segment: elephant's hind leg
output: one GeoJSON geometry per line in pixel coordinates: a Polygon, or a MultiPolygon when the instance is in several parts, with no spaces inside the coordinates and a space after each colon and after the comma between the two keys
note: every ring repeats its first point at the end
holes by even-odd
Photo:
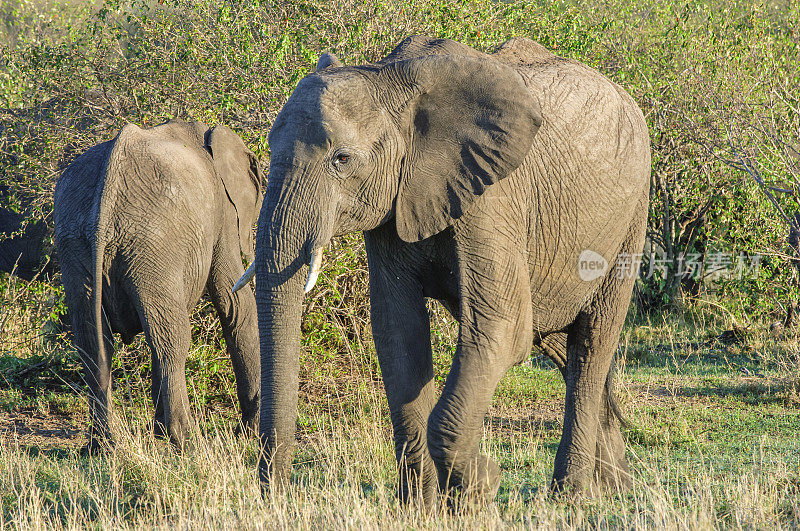
{"type": "Polygon", "coordinates": [[[140,297],[139,310],[146,339],[154,359],[153,370],[160,370],[160,378],[154,377],[152,382],[160,384],[159,388],[152,391],[158,413],[163,412],[163,420],[156,417],[156,422],[163,422],[163,426],[156,428],[156,433],[163,433],[179,448],[183,448],[188,440],[191,424],[188,396],[185,374],[185,364],[190,344],[191,330],[186,302],[171,297],[168,289],[148,291],[148,296],[140,297]]]}
{"type": "Polygon", "coordinates": [[[567,333],[557,332],[548,335],[540,339],[537,345],[545,354],[557,367],[566,379],[567,341],[567,333]]]}
{"type": "Polygon", "coordinates": [[[613,376],[614,372],[613,367],[608,374],[602,398],[601,409],[597,433],[597,437],[594,478],[598,483],[602,491],[611,493],[627,490],[631,485],[630,471],[625,454],[625,445],[620,428],[622,421],[616,409],[613,394],[613,376]]]}
{"type": "Polygon", "coordinates": [[[73,332],[74,344],[80,356],[84,371],[84,376],[89,392],[90,422],[87,449],[91,452],[100,450],[104,444],[113,443],[109,418],[111,406],[111,361],[113,354],[112,333],[106,319],[103,320],[104,351],[101,355],[97,340],[92,291],[92,274],[85,265],[92,262],[88,243],[77,239],[62,242],[60,247],[61,255],[62,279],[73,332]]]}
{"type": "MultiPolygon", "coordinates": [[[[620,422],[612,406],[609,374],[631,296],[635,276],[620,276],[612,267],[588,307],[580,313],[568,330],[565,411],[563,433],[556,456],[552,487],[557,492],[566,490],[575,495],[598,495],[600,486],[612,490],[623,490],[630,485],[630,475],[624,452],[624,444],[620,430],[620,422]]],[[[619,253],[633,253],[641,238],[642,227],[637,224],[630,232],[619,253]]]]}
{"type": "MultiPolygon", "coordinates": [[[[597,428],[597,435],[594,476],[602,491],[615,491],[624,489],[629,486],[629,470],[625,455],[624,443],[620,430],[621,420],[615,406],[613,394],[613,376],[614,372],[612,367],[607,376],[600,407],[600,415],[597,428]]],[[[555,333],[545,337],[540,341],[539,346],[552,361],[556,364],[566,381],[568,377],[567,372],[567,333],[555,333]]]]}
{"type": "Polygon", "coordinates": [[[572,495],[586,494],[594,496],[599,494],[594,483],[594,475],[600,415],[604,396],[605,383],[621,325],[616,314],[610,318],[603,312],[590,311],[581,313],[571,327],[567,347],[566,394],[563,433],[556,455],[552,487],[555,492],[568,491],[572,495]]]}
{"type": "Polygon", "coordinates": [[[168,435],[165,430],[165,423],[163,402],[161,399],[161,379],[162,370],[160,365],[160,361],[151,348],[151,397],[154,408],[154,416],[153,427],[154,433],[157,438],[166,438],[168,435]]]}

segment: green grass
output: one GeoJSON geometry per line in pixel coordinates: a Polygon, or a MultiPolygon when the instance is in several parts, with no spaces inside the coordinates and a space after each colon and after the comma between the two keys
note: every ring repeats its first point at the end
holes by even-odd
{"type": "MultiPolygon", "coordinates": [[[[152,436],[146,348],[139,342],[122,352],[114,370],[119,384],[115,391],[117,447],[108,455],[87,459],[78,453],[86,423],[84,398],[62,382],[74,382],[74,355],[63,337],[47,339],[51,353],[60,352],[64,361],[44,368],[39,357],[0,356],[0,372],[6,382],[21,382],[34,371],[55,375],[33,391],[23,391],[20,385],[0,386],[0,420],[62,419],[70,434],[46,436],[47,429],[3,435],[0,458],[0,495],[3,499],[2,521],[15,527],[128,526],[257,527],[261,526],[316,527],[375,526],[390,520],[394,527],[525,526],[531,527],[572,526],[791,527],[800,524],[800,385],[796,369],[796,340],[792,337],[775,339],[752,333],[745,344],[721,342],[725,320],[700,308],[663,315],[657,328],[645,317],[632,314],[623,334],[616,388],[628,425],[624,430],[635,488],[625,495],[568,504],[549,498],[547,488],[560,435],[564,387],[559,370],[537,357],[512,369],[500,383],[485,423],[483,448],[500,462],[503,480],[495,504],[454,514],[442,510],[428,516],[397,504],[394,494],[396,475],[388,411],[372,349],[349,356],[316,356],[313,342],[304,355],[316,363],[305,373],[298,420],[299,443],[289,495],[261,498],[257,489],[255,441],[232,436],[237,417],[230,373],[218,344],[197,326],[187,372],[199,429],[193,447],[183,456],[152,436]],[[694,336],[702,340],[681,345],[694,336]]],[[[452,350],[452,325],[434,304],[431,312],[440,347],[435,350],[437,373],[445,374],[452,350]]],[[[202,308],[194,320],[203,323],[202,308]]]]}

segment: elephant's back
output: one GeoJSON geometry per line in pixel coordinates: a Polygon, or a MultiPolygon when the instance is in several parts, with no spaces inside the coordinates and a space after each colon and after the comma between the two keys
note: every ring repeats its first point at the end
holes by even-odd
{"type": "Polygon", "coordinates": [[[532,67],[548,63],[568,61],[559,57],[540,44],[526,38],[513,38],[506,41],[496,48],[491,55],[494,59],[513,67],[516,69],[527,69],[532,67]]]}
{"type": "Polygon", "coordinates": [[[53,217],[55,236],[57,240],[61,238],[80,237],[91,240],[91,231],[96,223],[97,215],[96,203],[95,199],[101,194],[105,183],[105,177],[104,173],[115,139],[93,146],[73,160],[62,173],[56,183],[54,194],[54,210],[53,217]]]}
{"type": "Polygon", "coordinates": [[[613,267],[631,227],[647,215],[646,200],[649,188],[650,160],[649,135],[643,115],[633,99],[625,91],[593,69],[578,62],[557,57],[538,44],[526,39],[514,39],[501,46],[495,55],[518,71],[541,108],[543,122],[534,139],[530,153],[522,165],[508,180],[507,186],[519,190],[526,189],[529,213],[529,262],[535,311],[546,312],[553,321],[567,320],[589,300],[602,281],[600,277],[587,280],[578,267],[580,258],[588,250],[605,260],[609,268],[613,267]]]}
{"type": "Polygon", "coordinates": [[[204,149],[201,135],[198,142],[191,126],[187,126],[185,135],[167,136],[161,128],[143,129],[128,123],[115,139],[95,146],[76,159],[63,173],[56,186],[54,197],[54,217],[56,240],[81,239],[88,250],[99,244],[103,252],[103,274],[120,280],[126,278],[133,282],[152,282],[154,275],[167,276],[184,284],[189,299],[198,298],[210,265],[219,213],[215,207],[219,190],[210,155],[204,149]]]}
{"type": "Polygon", "coordinates": [[[524,68],[526,84],[541,108],[543,122],[533,142],[530,153],[523,165],[530,167],[530,184],[544,200],[557,201],[564,213],[576,221],[575,231],[586,236],[588,245],[594,237],[599,241],[597,246],[614,252],[625,236],[634,216],[647,216],[637,208],[640,198],[647,195],[650,183],[650,152],[649,133],[642,113],[635,101],[621,88],[590,67],[577,62],[555,58],[524,68]]]}
{"type": "Polygon", "coordinates": [[[144,261],[149,268],[170,267],[170,274],[182,269],[183,280],[187,287],[205,283],[196,278],[208,271],[213,250],[207,247],[213,244],[218,226],[217,197],[219,189],[210,156],[203,146],[182,138],[168,138],[158,132],[158,127],[148,130],[139,130],[122,145],[108,172],[110,181],[115,181],[116,195],[109,217],[106,240],[111,242],[106,254],[124,254],[126,262],[133,262],[133,267],[144,261]]]}
{"type": "Polygon", "coordinates": [[[568,180],[562,184],[579,188],[591,185],[618,190],[622,196],[637,196],[649,187],[650,157],[649,133],[643,114],[634,99],[621,87],[594,69],[580,62],[559,57],[537,43],[525,38],[514,38],[502,44],[491,56],[514,68],[523,78],[528,89],[541,108],[543,122],[534,140],[529,159],[546,157],[571,165],[565,177],[577,177],[572,183],[568,180]],[[589,177],[591,172],[616,173],[616,177],[610,181],[592,183],[589,177]],[[579,178],[586,177],[588,182],[579,178]]]}

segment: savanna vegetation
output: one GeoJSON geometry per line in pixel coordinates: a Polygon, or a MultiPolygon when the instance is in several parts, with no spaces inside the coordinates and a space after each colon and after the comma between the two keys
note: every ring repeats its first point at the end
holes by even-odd
{"type": "MultiPolygon", "coordinates": [[[[399,505],[394,494],[396,475],[388,412],[370,333],[366,257],[359,235],[334,242],[317,288],[306,298],[301,365],[300,446],[288,495],[261,497],[256,479],[256,441],[233,436],[236,416],[233,378],[217,319],[206,302],[195,310],[187,379],[199,431],[193,448],[182,454],[152,436],[152,406],[149,399],[150,357],[142,340],[118,350],[114,363],[117,446],[105,456],[82,457],[87,412],[78,358],[59,323],[65,307],[58,277],[27,282],[0,274],[0,526],[14,528],[233,527],[569,527],[602,526],[778,528],[800,526],[800,339],[797,334],[800,186],[800,2],[794,0],[683,2],[679,0],[434,1],[430,0],[304,1],[114,0],[95,2],[0,0],[0,181],[14,192],[3,207],[27,208],[31,220],[48,218],[55,179],[77,154],[116,133],[127,122],[148,126],[176,117],[232,126],[267,165],[269,126],[299,79],[312,69],[320,52],[333,51],[346,65],[377,60],[410,33],[451,38],[486,51],[516,35],[534,39],[560,55],[588,63],[628,90],[646,113],[653,149],[650,218],[640,281],[619,346],[617,389],[624,414],[634,486],[628,494],[571,504],[549,497],[547,487],[561,430],[564,386],[559,371],[536,352],[502,380],[485,423],[484,449],[500,461],[504,473],[497,501],[491,506],[430,514],[399,505]]],[[[455,323],[439,305],[430,303],[437,380],[443,383],[456,341],[455,323]]]]}

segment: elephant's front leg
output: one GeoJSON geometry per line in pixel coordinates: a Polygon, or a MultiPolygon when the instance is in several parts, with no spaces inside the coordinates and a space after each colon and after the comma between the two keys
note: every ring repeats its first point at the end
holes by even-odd
{"type": "MultiPolygon", "coordinates": [[[[499,486],[500,477],[498,465],[489,458],[479,453],[483,422],[497,384],[509,368],[529,354],[532,342],[532,326],[530,289],[526,266],[522,258],[489,252],[487,260],[465,262],[460,265],[460,282],[461,296],[459,344],[441,397],[430,415],[428,429],[428,447],[437,468],[440,488],[446,491],[455,490],[471,496],[493,498],[499,486]]],[[[474,258],[475,253],[467,253],[474,258]]]]}
{"type": "Polygon", "coordinates": [[[436,493],[437,478],[436,471],[427,448],[427,423],[435,398],[429,319],[421,284],[404,266],[410,265],[396,253],[383,253],[384,249],[376,249],[375,237],[366,233],[370,264],[371,319],[374,338],[389,406],[394,433],[395,451],[400,473],[398,491],[402,501],[420,500],[430,508],[436,493]]]}
{"type": "Polygon", "coordinates": [[[222,326],[228,352],[231,358],[237,387],[237,395],[241,410],[241,425],[244,432],[253,435],[258,433],[260,394],[260,357],[255,299],[250,285],[246,285],[236,293],[231,293],[231,288],[244,272],[237,245],[232,253],[229,249],[219,249],[215,254],[207,286],[222,326]]]}

